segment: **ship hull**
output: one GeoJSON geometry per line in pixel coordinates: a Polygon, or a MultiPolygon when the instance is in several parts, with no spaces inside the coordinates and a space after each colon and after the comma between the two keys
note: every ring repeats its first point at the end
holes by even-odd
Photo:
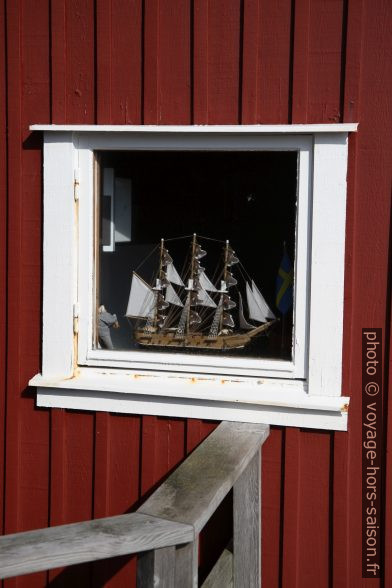
{"type": "Polygon", "coordinates": [[[219,350],[236,349],[245,347],[253,338],[265,331],[276,321],[271,321],[245,333],[225,334],[220,334],[214,338],[207,335],[198,333],[190,333],[179,337],[175,331],[172,332],[162,331],[154,333],[149,333],[142,329],[135,330],[134,335],[135,341],[141,345],[150,346],[185,348],[206,349],[219,350]]]}

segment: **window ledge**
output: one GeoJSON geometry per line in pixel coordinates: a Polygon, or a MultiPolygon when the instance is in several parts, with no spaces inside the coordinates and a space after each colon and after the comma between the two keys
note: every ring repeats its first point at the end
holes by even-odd
{"type": "Polygon", "coordinates": [[[177,417],[243,421],[256,423],[267,422],[277,425],[307,427],[334,430],[347,430],[347,414],[349,398],[340,396],[309,396],[305,382],[274,379],[250,378],[228,378],[203,375],[147,372],[93,368],[80,368],[72,378],[66,379],[36,375],[29,384],[37,387],[37,406],[92,410],[177,417]]]}

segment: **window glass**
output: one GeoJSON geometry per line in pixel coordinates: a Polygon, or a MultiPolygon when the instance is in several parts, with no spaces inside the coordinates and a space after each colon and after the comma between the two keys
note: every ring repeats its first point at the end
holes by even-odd
{"type": "Polygon", "coordinates": [[[96,198],[99,231],[96,279],[95,340],[92,346],[101,349],[157,351],[284,359],[292,358],[293,304],[297,185],[297,151],[193,152],[123,152],[100,152],[96,154],[99,164],[99,189],[96,198]]]}

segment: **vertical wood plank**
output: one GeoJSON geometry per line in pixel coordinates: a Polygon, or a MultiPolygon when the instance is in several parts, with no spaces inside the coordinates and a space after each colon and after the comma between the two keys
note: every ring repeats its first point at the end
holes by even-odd
{"type": "Polygon", "coordinates": [[[233,488],[233,568],[234,586],[256,588],[261,585],[261,458],[261,448],[256,454],[233,488]]]}
{"type": "Polygon", "coordinates": [[[175,585],[175,546],[145,552],[138,557],[137,588],[173,588],[175,585]]]}
{"type": "MultiPolygon", "coordinates": [[[[8,126],[8,189],[13,191],[13,198],[8,201],[8,240],[14,244],[8,251],[8,280],[7,313],[14,316],[18,316],[19,310],[20,288],[20,272],[18,261],[21,256],[21,195],[22,187],[20,170],[22,166],[21,147],[22,140],[21,117],[21,52],[20,39],[21,33],[20,12],[21,8],[18,0],[8,7],[6,14],[7,38],[7,60],[8,82],[7,95],[9,107],[7,112],[8,126]]],[[[5,533],[17,532],[20,528],[19,504],[20,498],[20,439],[19,435],[21,418],[18,393],[21,389],[20,367],[20,347],[19,330],[17,325],[15,329],[8,330],[7,335],[8,360],[7,365],[6,447],[5,456],[5,495],[4,528],[5,533]]],[[[15,585],[14,581],[10,581],[9,586],[15,585]]]]}
{"type": "MultiPolygon", "coordinates": [[[[139,470],[137,466],[139,460],[140,444],[140,417],[102,413],[97,413],[95,428],[95,452],[94,461],[95,465],[94,490],[94,518],[117,515],[132,511],[139,496],[139,470]]],[[[120,588],[125,585],[134,585],[136,581],[136,557],[125,556],[124,557],[100,561],[92,564],[92,586],[99,586],[103,583],[111,588],[120,588]]]]}
{"type": "Polygon", "coordinates": [[[186,422],[186,450],[187,454],[191,452],[194,449],[218,426],[218,422],[210,421],[203,421],[196,419],[188,419],[186,422]]]}
{"type": "Polygon", "coordinates": [[[319,433],[307,431],[302,431],[301,438],[299,482],[299,493],[300,497],[297,528],[299,547],[298,570],[300,585],[304,585],[303,577],[307,579],[305,585],[311,586],[316,584],[320,587],[328,588],[330,580],[329,558],[330,544],[329,527],[331,515],[330,461],[331,455],[330,433],[319,433]]]}
{"type": "MultiPolygon", "coordinates": [[[[97,77],[96,81],[97,97],[97,107],[96,118],[98,124],[140,124],[142,116],[142,0],[115,1],[109,2],[98,0],[96,4],[96,43],[97,77]]],[[[94,485],[94,517],[109,516],[129,511],[139,496],[140,417],[118,416],[100,412],[96,414],[95,424],[94,485]]],[[[112,588],[136,584],[136,558],[129,556],[97,562],[92,565],[92,586],[100,586],[104,583],[112,588]]]]}
{"type": "MultiPolygon", "coordinates": [[[[352,331],[350,349],[349,373],[346,379],[351,394],[350,411],[350,429],[348,443],[348,464],[347,485],[348,489],[346,543],[347,547],[346,574],[350,588],[361,582],[361,526],[362,500],[360,484],[362,465],[358,448],[361,443],[361,327],[377,327],[385,325],[389,310],[390,296],[388,289],[388,250],[387,243],[390,236],[390,219],[391,201],[390,182],[384,178],[392,176],[391,149],[391,135],[388,129],[392,124],[389,104],[391,92],[390,62],[385,61],[380,55],[391,51],[391,40],[387,23],[391,18],[391,5],[384,1],[376,7],[365,1],[362,14],[352,20],[350,9],[348,15],[348,40],[351,34],[351,47],[361,54],[359,78],[346,81],[346,88],[353,87],[354,103],[361,122],[359,135],[356,140],[355,179],[355,198],[352,211],[354,232],[353,237],[352,276],[352,331]],[[358,26],[358,17],[363,22],[362,37],[359,41],[352,27],[358,26]],[[355,88],[354,83],[359,85],[358,98],[355,102],[355,88]],[[375,298],[371,291],[379,293],[375,298]]],[[[389,565],[384,580],[366,580],[369,586],[387,585],[391,577],[389,565]]],[[[347,43],[347,74],[349,74],[350,55],[347,43]]],[[[386,538],[385,547],[389,558],[391,544],[386,538]]]]}
{"type": "Polygon", "coordinates": [[[141,120],[142,76],[142,0],[112,1],[98,0],[96,7],[96,20],[97,24],[96,45],[97,71],[97,123],[102,124],[140,124],[141,120]]]}
{"type": "Polygon", "coordinates": [[[142,106],[143,110],[143,124],[158,124],[159,118],[158,95],[158,85],[159,83],[158,72],[159,52],[158,54],[159,40],[159,0],[145,0],[144,5],[144,9],[143,52],[143,102],[142,106]]]}
{"type": "Polygon", "coordinates": [[[208,0],[194,0],[193,23],[193,89],[193,120],[194,124],[208,124],[208,78],[209,74],[208,63],[208,0]]]}
{"type": "Polygon", "coordinates": [[[66,114],[68,123],[87,124],[95,122],[95,56],[94,43],[95,27],[94,0],[70,0],[65,3],[66,43],[66,69],[65,73],[66,85],[66,114]]]}
{"type": "Polygon", "coordinates": [[[144,123],[149,124],[189,124],[191,120],[191,61],[190,56],[191,48],[190,21],[191,23],[190,0],[174,0],[169,3],[152,0],[147,0],[145,4],[144,19],[144,123]]]}
{"type": "MultiPolygon", "coordinates": [[[[39,370],[40,350],[40,318],[41,290],[41,172],[42,166],[41,143],[39,138],[30,136],[28,126],[34,116],[49,122],[49,68],[48,3],[40,0],[33,15],[28,13],[25,1],[7,4],[5,12],[7,32],[7,55],[8,181],[8,241],[13,244],[8,249],[8,284],[7,307],[8,324],[6,442],[5,500],[4,531],[8,533],[42,527],[48,525],[48,450],[49,432],[48,411],[34,411],[34,397],[27,388],[29,378],[39,370]]],[[[18,586],[40,586],[47,576],[43,573],[17,580],[18,586]]],[[[16,580],[9,580],[7,586],[15,585],[16,580]]]]}
{"type": "MultiPolygon", "coordinates": [[[[65,470],[66,458],[66,441],[65,410],[61,409],[51,409],[50,422],[51,443],[50,446],[50,491],[49,514],[49,525],[52,526],[60,525],[68,522],[65,509],[66,493],[66,474],[65,470]]],[[[56,579],[61,570],[48,570],[48,580],[52,581],[56,579]]]]}
{"type": "Polygon", "coordinates": [[[239,124],[240,112],[239,106],[240,92],[240,79],[241,73],[240,69],[241,45],[242,36],[241,25],[242,20],[240,0],[217,0],[208,4],[208,124],[239,124]]]}
{"type": "MultiPolygon", "coordinates": [[[[385,438],[385,450],[386,454],[385,463],[385,478],[384,509],[385,539],[383,556],[384,566],[384,577],[386,586],[392,584],[392,563],[390,555],[392,552],[392,425],[392,403],[390,397],[384,398],[385,415],[383,424],[387,429],[385,438]]],[[[389,313],[389,328],[386,329],[385,338],[386,336],[385,347],[385,363],[386,367],[384,385],[385,392],[392,381],[392,363],[391,359],[392,341],[392,307],[387,310],[387,317],[389,313]],[[387,360],[389,354],[389,367],[387,360]]],[[[389,297],[392,298],[391,293],[392,286],[390,281],[389,288],[389,297]]]]}
{"type": "Polygon", "coordinates": [[[194,542],[176,547],[175,574],[175,586],[180,586],[183,588],[198,588],[198,556],[199,552],[198,545],[198,538],[196,538],[194,542]]]}
{"type": "Polygon", "coordinates": [[[142,437],[141,488],[141,494],[142,496],[151,489],[185,457],[185,421],[181,419],[169,419],[158,417],[151,417],[143,416],[142,437]]]}
{"type": "Polygon", "coordinates": [[[291,49],[291,2],[270,1],[260,0],[256,2],[249,0],[244,0],[244,13],[242,95],[242,123],[259,123],[268,124],[287,123],[289,119],[290,69],[291,49]]]}
{"type": "MultiPolygon", "coordinates": [[[[52,411],[52,472],[51,499],[51,525],[89,520],[93,517],[93,470],[94,416],[88,413],[78,413],[74,411],[52,411]]],[[[90,564],[82,564],[66,568],[49,571],[49,579],[57,588],[66,587],[76,582],[88,586],[90,581],[90,564]]]]}
{"type": "Polygon", "coordinates": [[[189,124],[191,120],[191,106],[190,33],[190,0],[170,0],[170,2],[159,2],[159,43],[158,47],[159,75],[158,124],[189,124]]]}
{"type": "Polygon", "coordinates": [[[279,585],[281,569],[281,530],[283,522],[283,508],[284,489],[283,485],[284,459],[284,428],[271,428],[268,440],[263,446],[262,455],[262,537],[261,553],[262,559],[262,584],[267,587],[279,585]]]}
{"type": "Polygon", "coordinates": [[[342,51],[344,50],[343,23],[345,5],[343,0],[335,2],[327,2],[323,0],[296,0],[295,5],[294,37],[293,42],[293,78],[292,119],[293,123],[339,122],[341,118],[340,106],[341,98],[342,51]]]}
{"type": "Polygon", "coordinates": [[[66,20],[66,4],[65,0],[51,0],[51,15],[50,30],[51,56],[51,122],[54,124],[64,124],[67,119],[67,95],[66,72],[67,63],[66,58],[67,39],[66,20]]]}
{"type": "MultiPolygon", "coordinates": [[[[350,429],[348,434],[335,433],[333,443],[333,518],[331,522],[332,552],[331,580],[336,588],[343,588],[350,585],[349,566],[352,535],[350,528],[350,505],[357,490],[351,487],[350,471],[358,458],[358,453],[354,448],[354,454],[351,453],[352,424],[356,410],[355,403],[350,408],[350,429]]],[[[353,266],[353,251],[355,235],[355,217],[357,182],[358,148],[357,136],[352,136],[349,141],[347,187],[346,238],[345,281],[343,339],[343,358],[342,391],[354,391],[351,380],[354,369],[352,347],[356,339],[353,315],[353,303],[355,296],[353,266]]],[[[360,120],[360,96],[363,29],[363,1],[355,2],[348,2],[347,15],[345,59],[345,70],[341,72],[343,89],[343,122],[350,122],[360,120]]],[[[357,526],[357,522],[352,521],[351,525],[357,526]]]]}
{"type": "Polygon", "coordinates": [[[260,45],[261,37],[260,33],[261,13],[261,4],[259,0],[244,0],[243,7],[243,39],[242,62],[242,75],[241,120],[242,124],[255,124],[259,121],[258,112],[258,93],[260,89],[259,69],[260,49],[260,45]]]}
{"type": "MultiPolygon", "coordinates": [[[[5,425],[6,395],[6,356],[7,326],[6,322],[7,310],[7,150],[6,133],[7,123],[6,100],[6,36],[5,9],[4,0],[0,4],[0,363],[3,367],[0,373],[0,422],[5,425]]],[[[3,514],[4,504],[4,475],[5,463],[4,459],[5,443],[5,426],[2,426],[0,436],[0,505],[1,511],[0,533],[4,532],[3,528],[4,520],[3,514]]]]}
{"type": "Polygon", "coordinates": [[[330,544],[329,525],[332,506],[330,502],[331,492],[329,475],[330,471],[331,446],[329,433],[318,433],[310,431],[286,429],[285,458],[284,517],[283,531],[282,576],[282,585],[290,587],[312,586],[316,582],[319,587],[329,586],[329,556],[330,544]]]}
{"type": "MultiPolygon", "coordinates": [[[[94,40],[95,12],[93,0],[72,0],[68,2],[61,0],[53,0],[51,26],[52,68],[52,121],[58,123],[95,123],[95,74],[94,57],[95,53],[94,40]]],[[[87,413],[65,412],[61,414],[54,411],[51,445],[53,472],[51,491],[51,525],[60,518],[66,523],[90,519],[93,515],[93,470],[94,416],[87,413]],[[56,462],[57,455],[61,460],[56,462]]],[[[82,565],[49,572],[49,580],[57,586],[68,586],[76,582],[86,586],[90,583],[90,565],[82,565]]]]}
{"type": "Polygon", "coordinates": [[[299,509],[299,472],[300,450],[300,430],[292,428],[285,428],[285,449],[284,458],[285,462],[284,479],[283,524],[282,535],[281,580],[283,588],[295,588],[299,586],[298,579],[298,569],[299,547],[298,539],[299,509]]]}
{"type": "Polygon", "coordinates": [[[354,3],[349,1],[347,8],[346,38],[345,49],[345,69],[341,73],[342,78],[344,78],[343,113],[343,122],[357,122],[359,119],[359,100],[361,79],[364,17],[364,0],[359,0],[354,3]]]}
{"type": "Polygon", "coordinates": [[[293,67],[292,95],[291,114],[291,123],[308,123],[308,108],[309,60],[309,48],[311,0],[295,0],[294,26],[293,53],[292,57],[293,67]]]}
{"type": "Polygon", "coordinates": [[[310,14],[308,70],[308,123],[320,122],[331,123],[340,121],[341,89],[341,74],[343,41],[342,37],[343,27],[344,1],[329,2],[324,0],[312,0],[310,14]]]}

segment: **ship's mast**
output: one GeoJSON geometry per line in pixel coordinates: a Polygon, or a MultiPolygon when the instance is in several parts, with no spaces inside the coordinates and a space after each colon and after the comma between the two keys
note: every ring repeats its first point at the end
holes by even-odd
{"type": "Polygon", "coordinates": [[[162,290],[165,285],[166,279],[166,275],[164,269],[164,253],[165,255],[164,239],[161,239],[159,261],[159,266],[158,275],[155,286],[153,288],[155,299],[154,303],[155,307],[154,314],[152,320],[148,320],[145,326],[147,330],[152,328],[157,331],[161,325],[159,324],[160,318],[165,319],[166,317],[160,315],[160,311],[165,309],[168,305],[164,300],[162,294],[162,290]]]}
{"type": "MultiPolygon", "coordinates": [[[[224,254],[224,261],[223,278],[226,290],[228,287],[228,269],[229,247],[229,240],[226,240],[226,242],[224,254]]],[[[222,306],[222,310],[220,314],[220,319],[219,330],[221,331],[223,327],[223,299],[224,295],[223,293],[221,294],[220,305],[222,306]]]]}
{"type": "Polygon", "coordinates": [[[216,338],[226,325],[230,328],[234,326],[234,323],[229,311],[237,305],[229,297],[228,289],[237,283],[237,282],[228,269],[238,261],[227,239],[224,250],[224,255],[223,278],[221,283],[220,298],[209,333],[209,338],[216,338]]]}
{"type": "Polygon", "coordinates": [[[161,294],[163,282],[164,275],[163,268],[164,241],[163,237],[161,240],[160,248],[159,265],[158,278],[156,282],[156,289],[155,294],[156,298],[155,317],[155,323],[154,325],[158,330],[159,326],[159,315],[161,298],[161,294]]]}
{"type": "Polygon", "coordinates": [[[196,241],[196,234],[193,234],[191,253],[190,274],[188,281],[188,285],[186,289],[188,292],[186,300],[185,305],[181,314],[176,333],[176,338],[182,338],[189,333],[190,327],[192,295],[194,291],[195,265],[196,241]]]}
{"type": "Polygon", "coordinates": [[[188,298],[187,305],[186,333],[189,333],[190,329],[190,320],[192,309],[191,311],[192,304],[192,300],[193,294],[195,290],[196,268],[196,247],[197,243],[196,238],[196,232],[193,235],[192,243],[191,260],[190,277],[188,298]]]}

